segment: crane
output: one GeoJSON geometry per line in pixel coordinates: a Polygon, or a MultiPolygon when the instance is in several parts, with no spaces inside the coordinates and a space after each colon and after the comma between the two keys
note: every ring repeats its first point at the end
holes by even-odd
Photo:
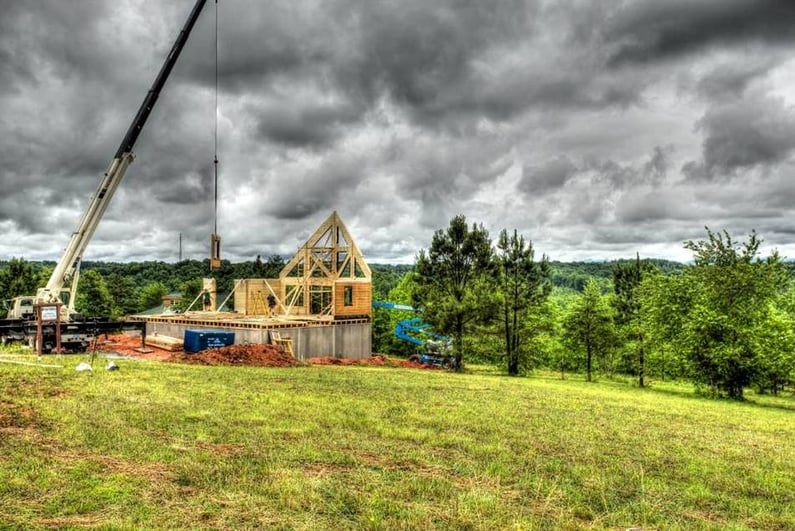
{"type": "MultiPolygon", "coordinates": [[[[40,303],[55,303],[60,301],[61,292],[69,281],[77,279],[82,256],[120,183],[134,158],[133,151],[134,145],[159,97],[160,93],[168,78],[207,0],[197,0],[184,26],[180,32],[166,60],[138,110],[107,170],[70,240],[45,287],[38,291],[36,299],[40,303]]],[[[76,292],[76,282],[72,282],[69,290],[70,296],[70,307],[73,307],[74,296],[76,292]]]]}
{"type": "MultiPolygon", "coordinates": [[[[134,159],[133,148],[186,42],[207,1],[197,0],[154,81],[147,93],[98,186],[69,241],[62,255],[44,288],[39,289],[35,297],[15,297],[9,310],[8,319],[20,320],[32,316],[34,304],[61,304],[62,293],[68,293],[69,297],[67,305],[61,307],[62,314],[61,321],[67,323],[72,320],[81,260],[85,251],[128,168],[134,159]]],[[[4,336],[0,325],[0,336],[4,336]]]]}

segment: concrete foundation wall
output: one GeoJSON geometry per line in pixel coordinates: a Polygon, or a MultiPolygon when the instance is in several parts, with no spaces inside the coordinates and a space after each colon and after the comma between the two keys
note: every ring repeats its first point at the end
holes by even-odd
{"type": "MultiPolygon", "coordinates": [[[[369,357],[372,353],[371,334],[371,323],[336,323],[327,325],[283,328],[277,327],[271,328],[281,333],[282,338],[292,338],[294,354],[299,360],[305,360],[311,357],[326,356],[357,359],[369,357]]],[[[205,326],[197,324],[166,323],[148,321],[146,325],[147,335],[158,334],[179,338],[183,338],[186,329],[197,330],[215,330],[235,333],[235,344],[255,344],[270,343],[270,328],[239,328],[227,329],[217,326],[205,326]]]]}

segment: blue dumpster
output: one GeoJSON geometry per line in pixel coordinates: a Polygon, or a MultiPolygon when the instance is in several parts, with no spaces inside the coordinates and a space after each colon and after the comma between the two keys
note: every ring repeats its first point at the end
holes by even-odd
{"type": "Polygon", "coordinates": [[[189,353],[193,353],[212,348],[217,348],[234,344],[235,336],[234,332],[229,332],[206,330],[185,330],[184,337],[184,350],[189,353]]]}

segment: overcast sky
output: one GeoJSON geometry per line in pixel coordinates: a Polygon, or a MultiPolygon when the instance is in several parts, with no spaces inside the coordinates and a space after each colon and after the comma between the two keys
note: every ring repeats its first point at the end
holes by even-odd
{"type": "MultiPolygon", "coordinates": [[[[520,231],[553,260],[597,260],[635,256],[689,260],[683,241],[705,237],[704,225],[743,238],[753,229],[786,257],[795,257],[795,3],[789,0],[219,0],[219,233],[223,240],[222,257],[236,261],[277,254],[289,257],[333,210],[338,210],[369,262],[409,262],[456,213],[483,224],[494,238],[502,228],[520,231]]],[[[0,258],[58,259],[191,8],[194,0],[0,0],[0,258]]],[[[184,258],[207,258],[213,223],[213,156],[215,113],[215,4],[210,0],[135,148],[136,157],[86,253],[85,260],[177,260],[181,232],[184,258]]]]}

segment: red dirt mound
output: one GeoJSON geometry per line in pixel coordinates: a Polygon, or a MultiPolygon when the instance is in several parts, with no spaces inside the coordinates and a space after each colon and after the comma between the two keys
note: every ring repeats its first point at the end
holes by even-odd
{"type": "Polygon", "coordinates": [[[181,363],[205,365],[234,365],[280,367],[296,366],[301,364],[295,357],[272,345],[266,344],[257,344],[255,345],[234,345],[218,348],[210,349],[193,354],[181,353],[173,353],[167,361],[181,363]]]}
{"type": "MultiPolygon", "coordinates": [[[[182,363],[208,365],[242,365],[279,367],[301,365],[300,361],[272,345],[238,345],[208,350],[194,354],[188,354],[181,352],[170,352],[156,348],[148,347],[149,352],[142,353],[137,350],[141,347],[141,337],[137,335],[115,334],[107,337],[102,335],[98,339],[97,350],[104,352],[116,352],[123,355],[144,359],[182,363]]],[[[335,358],[327,356],[309,358],[309,363],[317,365],[374,366],[382,366],[421,369],[442,370],[438,367],[396,358],[389,358],[379,353],[368,358],[356,359],[335,358]]]]}
{"type": "Polygon", "coordinates": [[[142,339],[140,335],[131,335],[123,334],[118,334],[102,335],[97,337],[97,344],[96,349],[101,352],[114,352],[123,355],[137,358],[161,361],[167,359],[171,356],[171,352],[166,351],[156,348],[146,347],[147,352],[141,352],[137,351],[142,347],[142,339]]]}

